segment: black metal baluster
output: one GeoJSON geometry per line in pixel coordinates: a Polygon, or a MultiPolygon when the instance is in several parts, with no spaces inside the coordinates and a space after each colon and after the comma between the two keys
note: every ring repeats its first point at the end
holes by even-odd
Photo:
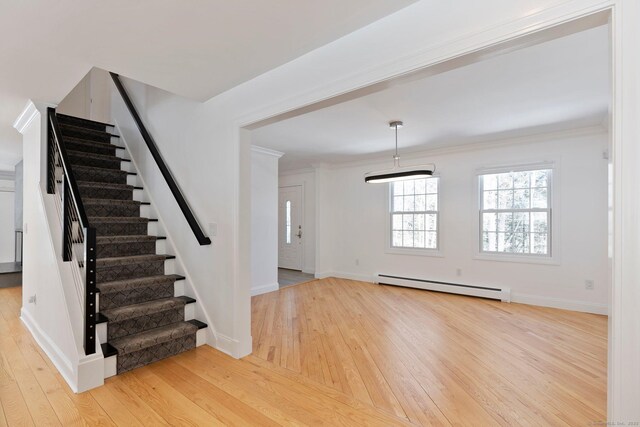
{"type": "Polygon", "coordinates": [[[63,261],[72,261],[72,254],[71,250],[72,246],[72,242],[73,224],[70,215],[72,199],[69,188],[68,180],[63,175],[63,188],[62,197],[63,219],[63,261]]]}
{"type": "Polygon", "coordinates": [[[95,228],[85,228],[85,268],[86,278],[85,301],[85,341],[84,348],[87,355],[95,353],[95,338],[96,334],[95,329],[96,303],[96,233],[95,228]]]}

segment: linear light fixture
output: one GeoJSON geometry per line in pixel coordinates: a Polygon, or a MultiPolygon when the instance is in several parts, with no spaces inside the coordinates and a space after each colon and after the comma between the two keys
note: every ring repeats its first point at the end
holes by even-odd
{"type": "Polygon", "coordinates": [[[398,154],[398,129],[403,126],[403,121],[393,121],[389,123],[389,127],[395,130],[395,145],[394,164],[393,168],[381,171],[369,172],[364,175],[366,183],[385,183],[409,179],[429,178],[435,171],[435,165],[433,164],[414,166],[408,166],[402,167],[400,164],[400,158],[398,154]]]}

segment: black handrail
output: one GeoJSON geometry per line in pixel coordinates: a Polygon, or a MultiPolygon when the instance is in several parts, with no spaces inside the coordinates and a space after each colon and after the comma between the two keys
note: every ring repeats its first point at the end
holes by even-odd
{"type": "Polygon", "coordinates": [[[62,167],[63,172],[61,193],[63,225],[62,248],[62,257],[64,262],[73,261],[73,243],[82,243],[84,251],[83,259],[78,261],[84,268],[85,277],[84,290],[84,334],[83,341],[86,355],[94,354],[96,350],[95,336],[96,308],[96,229],[90,226],[80,195],[79,189],[72,170],[58,123],[55,109],[50,107],[47,111],[48,125],[47,194],[56,194],[57,174],[55,168],[62,167]],[[80,227],[75,227],[76,221],[80,227]],[[81,230],[82,234],[78,234],[81,230]]]}
{"type": "Polygon", "coordinates": [[[200,245],[207,245],[211,244],[211,240],[205,235],[170,171],[163,159],[151,135],[147,130],[120,79],[119,75],[111,72],[110,74],[117,88],[136,124],[147,146],[158,166],[181,210],[200,245]]]}

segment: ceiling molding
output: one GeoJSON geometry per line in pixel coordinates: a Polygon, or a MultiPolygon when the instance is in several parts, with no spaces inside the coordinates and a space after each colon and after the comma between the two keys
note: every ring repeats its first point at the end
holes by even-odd
{"type": "Polygon", "coordinates": [[[282,157],[285,153],[278,151],[258,146],[252,145],[251,147],[251,151],[255,153],[272,156],[278,158],[282,157]]]}
{"type": "MultiPolygon", "coordinates": [[[[534,144],[557,139],[565,139],[602,134],[607,134],[608,130],[603,127],[598,125],[559,131],[548,132],[516,137],[495,139],[491,141],[484,141],[472,143],[465,143],[452,146],[439,147],[423,150],[409,151],[407,150],[403,151],[405,160],[408,155],[417,158],[447,155],[462,152],[470,152],[515,145],[526,144],[534,144]]],[[[389,154],[386,154],[353,161],[328,163],[326,162],[314,164],[314,168],[319,168],[338,169],[358,166],[373,165],[386,161],[390,159],[389,154]]],[[[287,172],[282,171],[281,175],[287,172]]]]}
{"type": "Polygon", "coordinates": [[[315,173],[315,168],[310,167],[312,168],[305,168],[286,170],[280,171],[279,176],[283,176],[296,175],[304,174],[315,173]]]}

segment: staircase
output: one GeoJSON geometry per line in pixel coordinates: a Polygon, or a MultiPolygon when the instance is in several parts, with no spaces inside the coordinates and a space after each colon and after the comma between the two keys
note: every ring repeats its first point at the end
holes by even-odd
{"type": "Polygon", "coordinates": [[[204,342],[205,323],[194,320],[196,299],[182,295],[184,287],[180,283],[186,279],[179,275],[167,273],[176,261],[174,256],[156,252],[166,238],[149,232],[158,230],[157,219],[145,217],[141,213],[151,214],[152,210],[149,202],[144,202],[144,188],[134,185],[138,177],[126,155],[126,148],[117,144],[118,136],[111,134],[114,126],[57,113],[62,139],[89,223],[96,229],[96,270],[97,302],[96,329],[105,359],[105,377],[125,372],[193,348],[204,342]]]}

